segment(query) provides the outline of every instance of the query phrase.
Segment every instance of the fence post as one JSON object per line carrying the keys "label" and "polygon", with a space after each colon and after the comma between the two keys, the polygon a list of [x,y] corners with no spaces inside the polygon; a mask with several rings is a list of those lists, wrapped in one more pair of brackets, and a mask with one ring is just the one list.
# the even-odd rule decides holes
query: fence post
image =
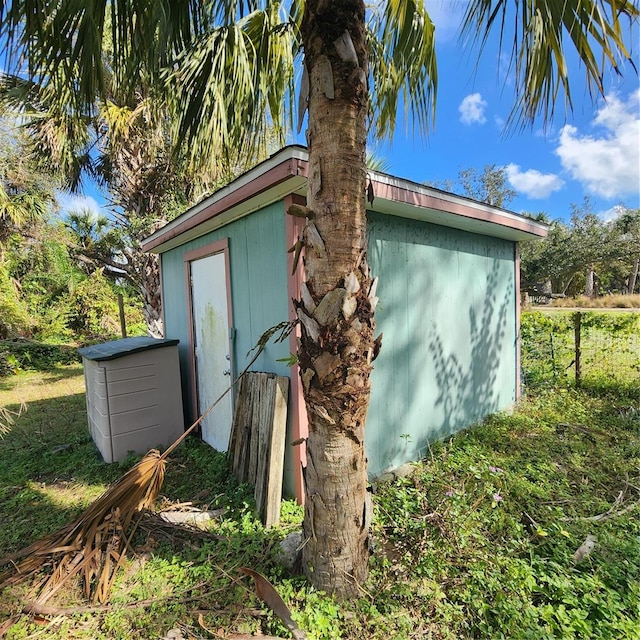
{"label": "fence post", "polygon": [[581,312],[577,311],[574,314],[574,336],[575,358],[574,356],[575,364],[575,383],[576,387],[580,387],[582,374],[581,369]]}

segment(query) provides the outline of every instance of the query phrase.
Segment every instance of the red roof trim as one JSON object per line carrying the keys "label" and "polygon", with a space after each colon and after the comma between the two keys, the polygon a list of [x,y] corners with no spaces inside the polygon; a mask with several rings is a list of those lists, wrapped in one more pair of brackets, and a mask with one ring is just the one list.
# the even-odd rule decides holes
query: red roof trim
{"label": "red roof trim", "polygon": [[546,235],[541,229],[541,225],[517,214],[508,212],[503,213],[498,209],[480,203],[470,202],[479,205],[477,208],[463,202],[456,202],[453,198],[463,197],[448,193],[449,198],[440,197],[405,188],[400,186],[377,181],[374,175],[372,181],[374,185],[374,191],[375,197],[400,203],[407,204],[420,208],[432,209],[484,222],[496,224],[540,236]]}

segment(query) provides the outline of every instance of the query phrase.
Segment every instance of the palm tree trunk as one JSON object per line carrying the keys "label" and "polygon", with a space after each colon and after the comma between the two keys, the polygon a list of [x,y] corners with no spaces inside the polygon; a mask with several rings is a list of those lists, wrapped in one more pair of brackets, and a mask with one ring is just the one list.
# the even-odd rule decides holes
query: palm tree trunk
{"label": "palm tree trunk", "polygon": [[374,327],[371,282],[366,256],[365,160],[367,99],[367,56],[364,27],[364,3],[360,0],[343,0],[331,4],[323,0],[307,0],[302,27],[305,61],[309,77],[309,167],[307,205],[311,212],[304,232],[306,285],[308,290],[296,304],[303,329],[298,355],[309,422],[305,476],[306,494],[304,530],[306,542],[303,552],[305,571],[313,586],[341,597],[355,596],[368,574],[368,525],[370,514],[364,444],[364,428],[369,400]]}
{"label": "palm tree trunk", "polygon": [[154,254],[147,253],[142,255],[140,279],[139,287],[143,302],[143,311],[148,333],[153,337],[160,338],[164,337],[164,329],[162,313],[159,257]]}

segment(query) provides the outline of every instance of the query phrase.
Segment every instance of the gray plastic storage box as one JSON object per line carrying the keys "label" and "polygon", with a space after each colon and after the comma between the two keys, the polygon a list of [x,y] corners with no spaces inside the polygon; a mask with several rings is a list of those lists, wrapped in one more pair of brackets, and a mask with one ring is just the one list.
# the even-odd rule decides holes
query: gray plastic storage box
{"label": "gray plastic storage box", "polygon": [[152,448],[168,446],[184,432],[184,424],[177,340],[145,337],[133,337],[78,349],[83,361],[86,390],[86,401],[90,434],[105,461],[110,463],[123,460],[129,452],[144,453]]}

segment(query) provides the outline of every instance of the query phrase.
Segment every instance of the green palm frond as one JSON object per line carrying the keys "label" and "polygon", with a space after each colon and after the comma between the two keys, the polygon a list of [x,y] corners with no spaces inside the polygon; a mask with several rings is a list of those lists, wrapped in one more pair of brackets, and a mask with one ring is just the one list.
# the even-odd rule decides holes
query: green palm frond
{"label": "green palm frond", "polygon": [[253,12],[241,20],[217,27],[195,41],[190,48],[179,55],[170,71],[164,75],[169,103],[178,123],[178,138],[187,140],[192,159],[215,156],[228,158],[229,150],[234,148],[254,152],[266,139],[265,134],[283,130],[291,111],[290,106],[293,93],[293,50],[294,31],[288,27],[287,17],[280,3],[267,3],[264,8]]}
{"label": "green palm frond", "polygon": [[7,192],[5,186],[0,183],[0,220],[4,220],[17,227],[22,227],[37,219],[45,217],[49,211],[51,203],[45,195],[37,192],[24,192],[12,194]]}
{"label": "green palm frond", "polygon": [[88,151],[92,142],[90,124],[92,116],[90,112],[78,111],[75,99],[70,96],[72,89],[65,83],[60,70],[57,76],[48,78],[48,82],[42,84],[10,74],[0,74],[0,110],[4,116],[16,120],[28,134],[28,141],[23,146],[31,151],[37,167],[52,175],[65,177],[67,187],[74,190],[80,186],[81,175],[84,171],[91,170],[91,159]]}
{"label": "green palm frond", "polygon": [[[61,2],[43,2],[39,0],[17,0],[10,3],[0,1],[0,35],[4,44],[9,69],[38,78],[43,84],[54,77],[74,78],[72,97],[80,109],[93,104],[96,95],[105,94],[107,78],[113,74],[121,88],[127,86],[132,90],[141,77],[152,76],[162,67],[170,65],[177,52],[187,48],[195,35],[203,32],[210,22],[208,11],[209,3],[195,0],[159,0],[152,2],[145,0],[65,0]],[[104,65],[107,52],[112,53],[109,68]],[[23,59],[27,61],[28,69],[21,68]]]}
{"label": "green palm frond", "polygon": [[572,109],[572,97],[569,77],[567,53],[572,50],[576,53],[584,69],[588,88],[592,96],[604,94],[603,75],[608,68],[620,74],[620,65],[625,61],[633,64],[624,36],[625,29],[638,20],[640,11],[635,0],[475,0],[470,2],[464,19],[462,33],[480,45],[480,52],[485,47],[493,31],[498,30],[501,50],[509,48],[511,64],[515,77],[516,103],[508,121],[510,125],[531,122],[540,115],[545,123],[553,119],[555,104],[563,96],[566,110]]}
{"label": "green palm frond", "polygon": [[104,124],[109,130],[111,135],[120,140],[126,138],[134,123],[136,115],[135,110],[126,105],[116,105],[113,101],[109,100],[103,104],[100,110],[100,117]]}
{"label": "green palm frond", "polygon": [[399,105],[403,105],[405,118],[411,113],[419,130],[425,132],[434,119],[437,87],[437,70],[435,46],[435,28],[421,0],[388,0],[372,9],[368,25],[368,42],[370,54],[371,75],[373,80],[372,94],[372,127],[378,137],[389,137],[393,134]]}

